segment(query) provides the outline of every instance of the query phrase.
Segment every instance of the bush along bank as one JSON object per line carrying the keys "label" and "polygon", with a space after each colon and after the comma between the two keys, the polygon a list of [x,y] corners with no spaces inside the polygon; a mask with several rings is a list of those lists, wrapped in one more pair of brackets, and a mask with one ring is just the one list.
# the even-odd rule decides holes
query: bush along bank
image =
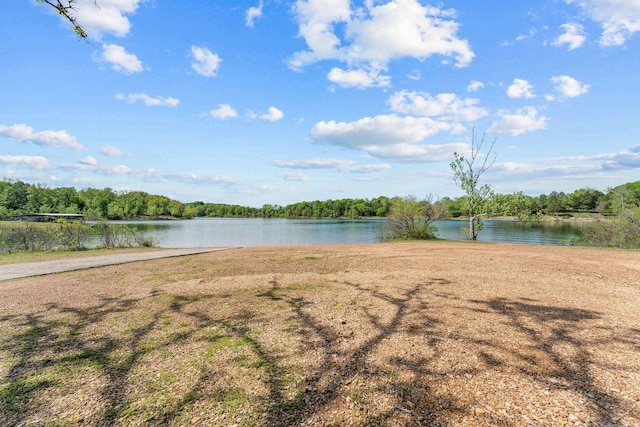
{"label": "bush along bank", "polygon": [[59,249],[76,251],[96,248],[150,247],[155,245],[154,240],[143,233],[120,224],[112,224],[102,223],[88,224],[80,222],[69,222],[61,220],[54,223],[26,222],[10,222],[0,223],[0,253],[8,253]]}

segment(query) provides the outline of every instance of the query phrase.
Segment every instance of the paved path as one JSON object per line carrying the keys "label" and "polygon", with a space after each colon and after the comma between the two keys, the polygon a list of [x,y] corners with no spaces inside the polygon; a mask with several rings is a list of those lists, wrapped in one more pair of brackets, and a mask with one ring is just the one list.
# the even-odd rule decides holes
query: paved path
{"label": "paved path", "polygon": [[0,265],[0,280],[7,280],[25,277],[43,275],[68,271],[78,270],[96,267],[148,260],[189,255],[204,253],[228,249],[221,247],[219,248],[188,248],[170,249],[136,253],[116,254],[97,256],[62,259],[47,261],[4,265]]}

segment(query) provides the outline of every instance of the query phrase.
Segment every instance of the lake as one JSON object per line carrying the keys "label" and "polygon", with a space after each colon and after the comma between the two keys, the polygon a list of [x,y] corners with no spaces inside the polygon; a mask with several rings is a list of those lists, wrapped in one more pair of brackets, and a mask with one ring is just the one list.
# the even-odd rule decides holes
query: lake
{"label": "lake", "polygon": [[[380,234],[384,224],[384,219],[344,220],[313,219],[250,218],[199,218],[188,220],[126,221],[117,222],[137,229],[154,238],[159,247],[236,247],[259,246],[351,244],[380,242]],[[494,220],[483,220],[483,228],[478,237],[479,241],[506,242],[545,245],[555,245],[564,244],[579,235],[579,226],[568,222],[536,224],[522,224],[517,222]],[[446,220],[436,222],[439,239],[465,240],[466,236],[463,230],[467,221]]]}

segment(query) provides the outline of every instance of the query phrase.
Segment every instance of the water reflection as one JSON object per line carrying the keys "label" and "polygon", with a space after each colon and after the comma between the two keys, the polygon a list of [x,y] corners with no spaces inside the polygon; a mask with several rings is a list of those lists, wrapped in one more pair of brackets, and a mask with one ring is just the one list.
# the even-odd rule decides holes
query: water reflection
{"label": "water reflection", "polygon": [[[514,221],[492,220],[482,220],[483,227],[478,237],[479,241],[506,242],[545,245],[553,245],[566,244],[579,236],[581,224],[570,222],[547,222],[531,224],[526,224]],[[457,240],[466,238],[466,233],[463,229],[467,226],[466,221],[439,221],[435,223],[439,230],[438,237],[445,239]]]}
{"label": "water reflection", "polygon": [[[246,246],[350,244],[381,242],[380,236],[384,225],[383,219],[353,220],[335,220],[263,218],[200,218],[191,220],[125,221],[117,222],[141,231],[154,238],[160,247],[203,247],[218,246],[231,247]],[[523,224],[511,221],[483,220],[484,226],[477,239],[481,241],[524,243],[528,244],[551,245],[565,244],[579,235],[579,224],[565,222],[533,224]],[[467,221],[447,220],[434,223],[438,228],[438,237],[442,239],[461,240],[467,239],[464,230]]]}

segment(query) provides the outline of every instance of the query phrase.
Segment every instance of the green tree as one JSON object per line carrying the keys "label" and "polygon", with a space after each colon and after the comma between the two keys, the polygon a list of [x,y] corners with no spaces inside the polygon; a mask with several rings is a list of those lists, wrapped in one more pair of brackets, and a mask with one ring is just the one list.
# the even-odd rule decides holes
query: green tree
{"label": "green tree", "polygon": [[149,197],[147,193],[139,191],[130,191],[128,192],[123,192],[118,195],[118,199],[120,200],[125,218],[131,218],[145,215],[147,211],[147,201]]}
{"label": "green tree", "polygon": [[90,188],[84,189],[78,192],[78,196],[84,206],[84,212],[87,217],[91,219],[106,219],[108,216],[108,207],[111,202],[115,200],[116,196],[112,189],[107,187],[103,189],[96,189]]}
{"label": "green tree", "polygon": [[555,214],[566,212],[568,205],[568,200],[566,195],[564,192],[560,192],[552,191],[546,199],[546,213],[548,214],[557,213]]}
{"label": "green tree", "polygon": [[493,195],[488,203],[489,208],[492,214],[499,215],[503,215],[516,217],[521,222],[539,222],[542,218],[542,214],[538,208],[538,204],[536,199],[521,192],[517,192],[512,194],[497,194]]}
{"label": "green tree", "polygon": [[185,212],[189,214],[190,217],[202,217],[206,216],[206,206],[204,202],[202,201],[197,201],[193,202],[187,203],[187,206],[185,208]]}
{"label": "green tree", "polygon": [[604,195],[601,191],[589,188],[582,188],[584,189],[579,189],[568,195],[568,203],[571,210],[575,212],[594,212]]}
{"label": "green tree", "polygon": [[77,193],[76,189],[73,187],[59,187],[51,190],[53,194],[52,198],[54,202],[54,207],[53,205],[54,212],[65,213],[80,213],[83,209],[83,204]]}
{"label": "green tree", "polygon": [[171,200],[168,205],[170,214],[172,216],[178,218],[183,216],[184,209],[184,205],[180,202],[175,200]]}
{"label": "green tree", "polygon": [[493,148],[497,139],[493,138],[486,156],[481,156],[481,150],[485,142],[486,133],[478,140],[474,130],[471,137],[471,144],[469,158],[458,152],[454,152],[454,161],[449,164],[454,173],[454,181],[465,193],[465,197],[463,203],[463,210],[469,215],[468,240],[476,240],[482,225],[480,217],[484,213],[485,207],[485,203],[492,194],[491,187],[487,184],[480,184],[480,179],[485,172],[495,163],[496,155]]}
{"label": "green tree", "polygon": [[609,190],[605,198],[606,210],[617,216],[624,214],[626,211],[640,207],[640,181],[629,183],[619,186]]}
{"label": "green tree", "polygon": [[0,200],[2,204],[9,212],[20,213],[24,211],[28,200],[28,194],[29,184],[19,181],[11,182],[5,188],[2,195],[0,195]]}
{"label": "green tree", "polygon": [[25,206],[25,211],[33,213],[47,213],[52,211],[51,192],[45,185],[39,184],[34,185],[30,185],[27,192],[28,194],[28,200]]}
{"label": "green tree", "polygon": [[371,206],[374,213],[376,217],[386,217],[389,210],[390,202],[388,197],[383,196],[376,198],[371,200]]}
{"label": "green tree", "polygon": [[185,218],[189,219],[200,216],[199,215],[199,211],[197,207],[193,205],[189,204],[184,204],[184,209],[182,213],[182,218]]}
{"label": "green tree", "polygon": [[147,206],[146,215],[153,217],[165,216],[170,214],[170,199],[164,196],[157,196],[153,195],[155,196],[150,196]]}

